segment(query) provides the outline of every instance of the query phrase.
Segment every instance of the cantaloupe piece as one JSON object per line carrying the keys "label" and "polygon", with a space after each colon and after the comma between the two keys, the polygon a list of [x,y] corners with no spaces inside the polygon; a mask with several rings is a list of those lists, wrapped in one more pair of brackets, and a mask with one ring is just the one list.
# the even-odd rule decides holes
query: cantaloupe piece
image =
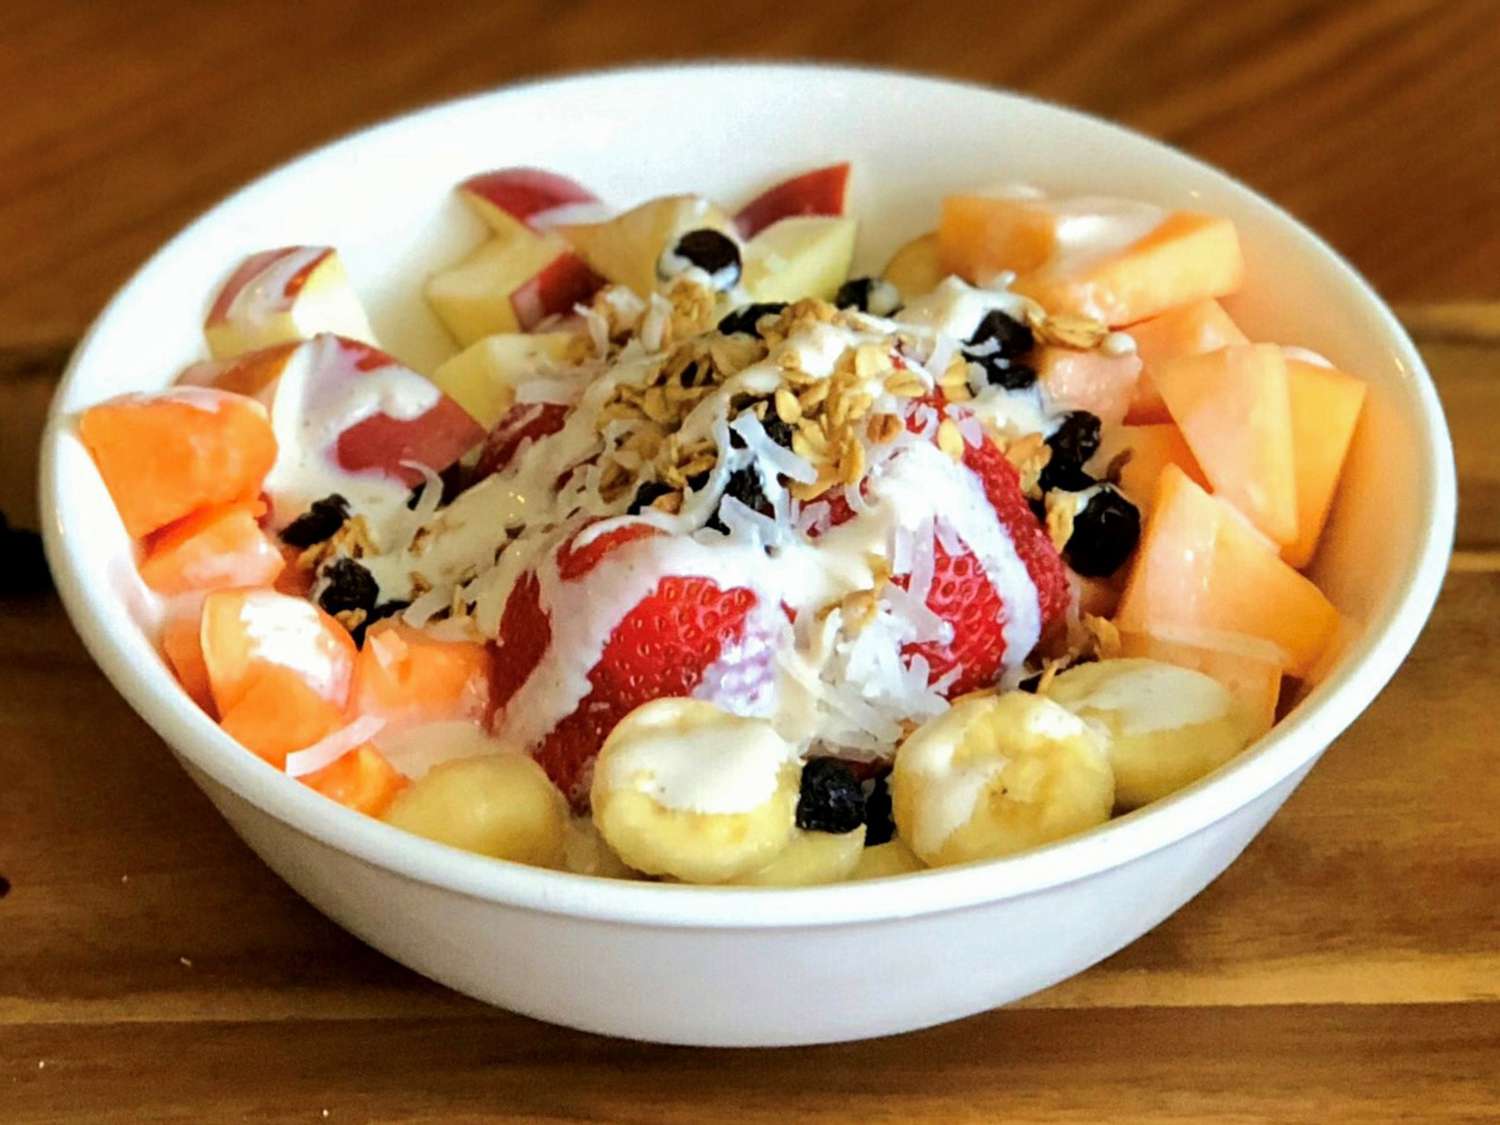
{"label": "cantaloupe piece", "polygon": [[1040,269],[1052,259],[1058,248],[1058,228],[1061,216],[1048,200],[1022,197],[975,195],[953,195],[943,198],[938,234],[938,258],[944,273],[956,274],[972,282],[982,282],[1004,269],[1023,274]]}
{"label": "cantaloupe piece", "polygon": [[216,590],[205,597],[200,628],[200,641],[212,696],[224,729],[273,764],[283,766],[286,754],[316,742],[343,724],[357,650],[343,626],[312,603],[267,589]]}
{"label": "cantaloupe piece", "polygon": [[201,605],[192,611],[173,614],[163,623],[160,641],[163,654],[182,687],[197,704],[211,715],[216,715],[206,664],[204,660],[200,638]]}
{"label": "cantaloupe piece", "polygon": [[1133,395],[1141,364],[1136,355],[1111,356],[1098,352],[1048,346],[1041,349],[1036,364],[1039,382],[1052,406],[1059,410],[1086,410],[1098,416],[1106,429],[1116,426],[1122,421]]}
{"label": "cantaloupe piece", "polygon": [[1188,630],[1202,647],[1230,647],[1213,641],[1217,635],[1246,634],[1280,647],[1286,673],[1301,676],[1314,666],[1339,627],[1338,612],[1312,582],[1292,568],[1224,501],[1207,493],[1170,463],[1162,471],[1156,497],[1114,622],[1121,631],[1177,638]]}
{"label": "cantaloupe piece", "polygon": [[366,744],[355,748],[333,763],[300,779],[305,784],[340,804],[373,817],[379,817],[399,793],[411,783],[376,748]]}
{"label": "cantaloupe piece", "polygon": [[1231,502],[1271,539],[1285,545],[1297,536],[1297,495],[1286,362],[1275,345],[1243,345],[1168,361],[1158,368],[1155,379],[1173,418],[1216,494]]}
{"label": "cantaloupe piece", "polygon": [[1193,212],[1173,212],[1151,232],[1121,252],[1094,259],[1083,257],[1076,264],[1065,256],[1038,271],[1020,275],[1014,289],[1039,301],[1050,311],[1090,316],[1114,327],[1132,324],[1188,302],[1231,294],[1240,287],[1244,267],[1236,230],[1231,220]]}
{"label": "cantaloupe piece", "polygon": [[1095,475],[1100,475],[1123,454],[1129,454],[1119,471],[1119,485],[1128,498],[1140,509],[1143,517],[1149,513],[1163,469],[1169,464],[1175,465],[1203,488],[1209,488],[1208,483],[1176,424],[1168,423],[1146,425],[1124,425],[1103,429],[1099,450],[1090,462]]}
{"label": "cantaloupe piece", "polygon": [[390,725],[460,719],[485,720],[489,697],[490,650],[479,642],[442,641],[390,617],[370,626],[355,664],[351,706],[356,714],[384,717]]}
{"label": "cantaloupe piece", "polygon": [[1225,347],[1249,343],[1248,339],[1216,300],[1206,298],[1179,307],[1129,327],[1129,331],[1144,366],[1126,420],[1133,424],[1168,422],[1170,415],[1153,380],[1154,369],[1169,360],[1183,356],[1200,354]]}
{"label": "cantaloupe piece", "polygon": [[258,523],[267,506],[259,499],[206,507],[158,531],[148,539],[139,571],[146,584],[159,593],[170,595],[235,586],[263,586],[275,582],[285,564],[281,549]]}
{"label": "cantaloupe piece", "polygon": [[1283,548],[1282,557],[1292,565],[1301,569],[1311,561],[1329,513],[1342,469],[1364,401],[1367,384],[1353,375],[1290,358],[1286,362],[1291,408],[1297,503],[1297,533],[1295,539]]}
{"label": "cantaloupe piece", "polygon": [[[1250,739],[1260,738],[1274,724],[1283,673],[1275,654],[1279,649],[1263,655],[1253,653],[1254,643],[1221,649],[1208,648],[1136,633],[1121,633],[1121,655],[1157,660],[1204,673],[1223,684],[1235,700],[1250,727]],[[1257,642],[1257,638],[1244,637],[1245,642]]]}
{"label": "cantaloupe piece", "polygon": [[90,452],[131,537],[140,538],[203,507],[256,497],[276,457],[276,442],[265,408],[247,397],[207,388],[183,387],[156,395],[126,394],[87,409],[79,419],[79,434]]}

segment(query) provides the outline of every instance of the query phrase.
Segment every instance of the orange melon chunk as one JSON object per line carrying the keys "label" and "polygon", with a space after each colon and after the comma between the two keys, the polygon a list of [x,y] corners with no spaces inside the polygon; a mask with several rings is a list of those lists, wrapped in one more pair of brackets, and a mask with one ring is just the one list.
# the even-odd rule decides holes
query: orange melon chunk
{"label": "orange melon chunk", "polygon": [[395,619],[384,619],[369,628],[355,665],[351,705],[355,714],[378,716],[393,724],[463,719],[483,720],[488,715],[490,656],[487,646],[476,642],[438,640]]}
{"label": "orange melon chunk", "polygon": [[199,635],[211,692],[224,729],[273,764],[283,767],[286,754],[316,742],[343,724],[356,655],[354,643],[342,625],[310,602],[266,589],[217,590],[205,598]]}
{"label": "orange melon chunk", "polygon": [[938,256],[944,273],[954,273],[972,282],[983,281],[1004,269],[1023,274],[1042,268],[1057,251],[1060,215],[1046,200],[992,196],[956,195],[943,199],[938,233]]}
{"label": "orange melon chunk", "polygon": [[1282,664],[1288,674],[1302,676],[1313,668],[1338,629],[1339,614],[1313,583],[1283,561],[1233,509],[1195,484],[1173,464],[1163,469],[1149,518],[1114,622],[1122,632],[1178,637],[1183,629],[1205,639],[1194,642],[1206,647],[1230,647],[1213,641],[1215,635],[1246,634],[1283,649]]}
{"label": "orange melon chunk", "polygon": [[[1241,650],[1217,649],[1157,638],[1147,634],[1121,633],[1121,652],[1122,656],[1154,659],[1203,673],[1223,684],[1238,704],[1251,726],[1251,738],[1259,738],[1274,725],[1283,672],[1280,664],[1272,655],[1256,655],[1254,643],[1241,646]],[[1253,642],[1257,639],[1247,637],[1242,640]]]}
{"label": "orange melon chunk", "polygon": [[1169,422],[1162,424],[1116,426],[1103,431],[1100,447],[1092,463],[1099,474],[1123,454],[1129,454],[1119,471],[1119,486],[1145,517],[1149,514],[1161,474],[1167,465],[1174,465],[1200,486],[1207,488],[1208,483],[1178,428]]}
{"label": "orange melon chunk", "polygon": [[1226,296],[1240,287],[1244,267],[1236,230],[1230,220],[1189,211],[1170,213],[1154,230],[1122,251],[1096,259],[1062,256],[1042,269],[1020,275],[1014,289],[1039,301],[1050,311],[1090,316],[1116,328],[1150,318],[1177,306],[1202,299]]}
{"label": "orange melon chunk", "polygon": [[203,656],[200,638],[200,611],[173,615],[163,625],[160,642],[164,656],[185,691],[198,705],[211,715],[215,714],[207,667]]}
{"label": "orange melon chunk", "polygon": [[1287,372],[1281,350],[1273,345],[1243,345],[1168,361],[1156,371],[1156,382],[1174,420],[1216,494],[1232,503],[1271,539],[1284,545],[1297,536],[1297,496]]}
{"label": "orange melon chunk", "polygon": [[146,545],[146,553],[139,569],[144,582],[159,593],[171,595],[225,587],[266,585],[275,581],[286,563],[278,546],[261,528],[258,521],[265,511],[265,503],[257,500],[207,507],[153,534]]}
{"label": "orange melon chunk", "polygon": [[1183,356],[1200,354],[1249,342],[1247,338],[1216,300],[1206,298],[1168,311],[1156,317],[1130,326],[1129,331],[1144,366],[1126,420],[1134,424],[1165,422],[1170,420],[1170,414],[1155,385],[1152,373],[1161,363]]}
{"label": "orange melon chunk", "polygon": [[127,394],[87,409],[79,419],[79,429],[131,537],[140,538],[203,507],[255,497],[276,456],[276,442],[264,407],[243,396],[205,388],[181,388],[158,395]]}
{"label": "orange melon chunk", "polygon": [[340,804],[373,817],[379,817],[399,793],[410,783],[375,747],[366,744],[355,748],[333,763],[301,778],[305,784]]}
{"label": "orange melon chunk", "polygon": [[1112,356],[1103,354],[1050,346],[1042,349],[1036,363],[1039,381],[1052,405],[1060,410],[1086,410],[1098,416],[1106,428],[1117,426],[1123,419],[1132,397],[1141,364],[1135,355]]}
{"label": "orange melon chunk", "polygon": [[1329,513],[1342,468],[1364,402],[1366,387],[1364,381],[1340,371],[1297,360],[1286,360],[1290,399],[1297,500],[1297,533],[1295,539],[1283,548],[1282,557],[1294,567],[1303,568],[1311,561]]}

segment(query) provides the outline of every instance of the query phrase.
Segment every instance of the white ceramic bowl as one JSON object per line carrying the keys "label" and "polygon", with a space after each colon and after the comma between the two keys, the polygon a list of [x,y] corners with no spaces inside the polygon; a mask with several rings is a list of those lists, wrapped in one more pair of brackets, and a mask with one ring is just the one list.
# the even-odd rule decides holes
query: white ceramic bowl
{"label": "white ceramic bowl", "polygon": [[[160,250],[114,298],[79,346],[57,395],[43,456],[42,495],[48,553],[65,604],[95,659],[253,849],[316,907],[380,950],[448,986],[526,1015],[611,1034],[687,1044],[770,1045],[852,1039],[911,1029],[980,1011],[1046,987],[1106,957],[1167,917],[1223,870],[1255,835],[1328,746],[1373,699],[1409,651],[1432,606],[1448,560],[1456,500],[1450,441],[1432,385],[1414,348],[1386,307],[1348,265],[1291,217],[1222,174],[1151,140],[1077,113],[977,87],[890,73],[806,66],[710,65],[602,73],[508,89],[422,111],[334,143],[269,174],[210,211]],[[385,344],[426,369],[450,349],[419,297],[424,275],[480,239],[481,229],[450,193],[455,181],[485,167],[527,163],[562,170],[622,205],[665,191],[698,190],[733,202],[786,172],[841,158],[853,159],[862,257],[873,266],[901,241],[932,225],[943,192],[1001,179],[1027,179],[1057,190],[1128,195],[1230,215],[1240,226],[1250,273],[1233,312],[1252,337],[1313,347],[1370,381],[1372,394],[1316,576],[1354,625],[1344,654],[1288,718],[1251,751],[1175,797],[1086,834],[1015,858],[869,883],[800,890],[714,889],[604,881],[493,861],[421,840],[331,804],[234,745],[178,688],[149,641],[151,602],[135,579],[129,542],[69,419],[78,409],[121,391],[161,388],[203,349],[199,328],[210,292],[247,251],[295,242],[332,243],[342,250]]]}

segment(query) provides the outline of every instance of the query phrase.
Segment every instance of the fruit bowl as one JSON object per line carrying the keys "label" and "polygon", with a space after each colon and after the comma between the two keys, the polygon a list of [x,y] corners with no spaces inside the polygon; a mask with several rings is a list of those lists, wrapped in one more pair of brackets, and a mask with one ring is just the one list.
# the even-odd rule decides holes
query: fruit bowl
{"label": "fruit bowl", "polygon": [[[710,1045],[783,1045],[855,1039],[927,1026],[1005,1003],[1071,976],[1134,940],[1194,896],[1241,852],[1331,743],[1373,699],[1407,654],[1433,605],[1449,555],[1456,497],[1450,440],[1432,384],[1413,346],[1380,298],[1334,252],[1286,214],[1221,173],[1148,139],[1075,112],[973,86],[900,74],[827,67],[712,64],[587,75],[508,89],[421,111],[329,145],[262,178],[210,211],[162,248],[115,297],[79,345],[57,394],[43,452],[41,495],[49,560],[68,611],[96,661],[250,846],[307,900],[368,943],[435,980],[504,1008],[582,1029],[655,1041]],[[479,224],[450,194],[453,182],[498,162],[560,169],[626,203],[689,183],[711,196],[738,197],[782,172],[839,159],[854,162],[853,208],[863,219],[857,268],[872,266],[931,223],[941,193],[1006,178],[1075,194],[1098,190],[1231,216],[1241,231],[1249,275],[1230,311],[1254,338],[1302,342],[1369,381],[1369,398],[1314,576],[1349,621],[1343,644],[1288,716],[1246,754],[1178,794],[1084,834],[1016,857],[862,883],[807,889],[709,888],[615,881],[530,868],[460,852],[335,806],[235,745],[180,689],[152,646],[153,606],[136,579],[130,543],[69,415],[119,391],[159,389],[200,354],[203,305],[230,263],[263,246],[303,242],[338,245],[384,345],[419,370],[430,370],[452,347],[420,296],[423,279],[479,239]]]}

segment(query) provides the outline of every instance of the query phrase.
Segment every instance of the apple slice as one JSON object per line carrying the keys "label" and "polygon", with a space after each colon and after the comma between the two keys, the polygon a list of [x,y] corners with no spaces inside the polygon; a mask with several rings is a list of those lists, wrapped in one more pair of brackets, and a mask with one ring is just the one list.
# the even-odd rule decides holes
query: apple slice
{"label": "apple slice", "polygon": [[732,224],[726,215],[710,201],[694,195],[675,195],[652,199],[618,216],[602,222],[563,224],[557,228],[592,268],[610,281],[627,287],[644,297],[657,290],[658,264],[664,252],[687,231],[708,228],[732,234]]}
{"label": "apple slice", "polygon": [[234,385],[268,406],[277,444],[276,461],[265,481],[263,490],[271,497],[273,526],[282,528],[316,500],[335,492],[345,496],[357,512],[404,503],[411,488],[426,479],[417,464],[441,473],[484,438],[484,428],[431,381],[370,345],[325,333],[309,341],[250,354],[226,365],[197,364],[184,373],[183,379],[209,386]]}
{"label": "apple slice", "polygon": [[515,402],[515,386],[562,362],[577,336],[570,332],[501,333],[483,338],[441,365],[433,374],[434,383],[457,402],[487,430],[491,429]]}
{"label": "apple slice", "polygon": [[525,233],[522,237],[489,240],[457,266],[431,277],[425,293],[436,314],[465,348],[487,335],[527,330],[550,315],[569,312],[577,303],[588,300],[602,281],[556,233],[541,236]]}
{"label": "apple slice", "polygon": [[904,301],[929,293],[948,275],[942,265],[937,231],[932,231],[911,240],[898,249],[884,268],[882,275],[885,280],[896,286]]}
{"label": "apple slice", "polygon": [[329,247],[293,246],[258,253],[244,260],[220,289],[205,320],[204,333],[213,357],[227,358],[278,343],[305,339],[324,331],[373,343],[373,332],[336,251]]}
{"label": "apple slice", "polygon": [[735,226],[743,237],[749,239],[782,219],[799,216],[843,216],[846,211],[850,163],[842,163],[812,170],[781,182],[757,196],[737,213],[734,220]]}
{"label": "apple slice", "polygon": [[807,216],[782,219],[761,231],[745,247],[742,285],[752,302],[788,302],[811,296],[831,300],[849,275],[858,223],[852,218]]}
{"label": "apple slice", "polygon": [[535,168],[511,167],[481,173],[464,180],[459,186],[460,195],[496,235],[506,239],[542,231],[553,225],[563,210],[599,205],[599,200],[587,188],[564,176]]}

